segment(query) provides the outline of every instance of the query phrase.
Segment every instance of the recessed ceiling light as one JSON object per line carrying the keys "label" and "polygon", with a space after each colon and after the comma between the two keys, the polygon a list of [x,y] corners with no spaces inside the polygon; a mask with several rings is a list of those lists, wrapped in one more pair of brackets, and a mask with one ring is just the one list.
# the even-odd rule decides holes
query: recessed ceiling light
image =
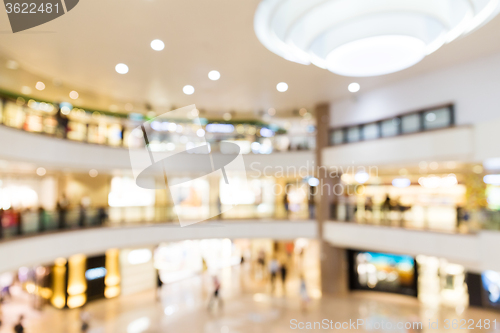
{"label": "recessed ceiling light", "polygon": [[69,94],[70,98],[73,99],[78,99],[79,95],[78,92],[74,91],[71,91]]}
{"label": "recessed ceiling light", "polygon": [[215,81],[219,79],[220,77],[220,73],[218,71],[214,70],[213,70],[208,73],[208,75],[209,79]]}
{"label": "recessed ceiling light", "polygon": [[115,66],[115,68],[116,72],[120,74],[124,74],[128,73],[129,69],[127,65],[122,63],[120,63]]}
{"label": "recessed ceiling light", "polygon": [[283,82],[281,82],[277,84],[276,89],[280,92],[284,92],[288,90],[288,86],[287,83]]}
{"label": "recessed ceiling light", "polygon": [[156,51],[160,51],[164,49],[165,45],[164,42],[158,39],[156,39],[152,41],[151,44],[150,43],[152,49]]}
{"label": "recessed ceiling light", "polygon": [[348,89],[351,93],[354,93],[359,91],[360,89],[360,84],[355,82],[352,82],[354,83],[349,84]]}
{"label": "recessed ceiling light", "polygon": [[43,82],[39,81],[38,83],[37,81],[35,88],[36,86],[36,89],[41,91],[45,89],[45,84]]}
{"label": "recessed ceiling light", "polygon": [[98,176],[98,171],[95,169],[91,169],[89,172],[89,176],[93,178]]}
{"label": "recessed ceiling light", "polygon": [[195,90],[193,86],[189,85],[187,85],[183,87],[183,92],[187,95],[191,95],[193,94]]}

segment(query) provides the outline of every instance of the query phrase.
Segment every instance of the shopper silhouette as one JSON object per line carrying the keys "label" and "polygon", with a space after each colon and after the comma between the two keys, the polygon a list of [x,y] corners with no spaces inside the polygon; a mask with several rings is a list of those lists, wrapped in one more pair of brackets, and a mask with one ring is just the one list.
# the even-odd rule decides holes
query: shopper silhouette
{"label": "shopper silhouette", "polygon": [[14,332],[17,333],[24,333],[24,328],[23,324],[24,316],[22,315],[20,315],[18,322],[14,327]]}
{"label": "shopper silhouette", "polygon": [[223,304],[222,300],[220,296],[220,292],[221,284],[217,276],[214,276],[213,279],[214,291],[209,301],[208,308],[210,310],[215,302],[217,302],[220,308],[222,308]]}

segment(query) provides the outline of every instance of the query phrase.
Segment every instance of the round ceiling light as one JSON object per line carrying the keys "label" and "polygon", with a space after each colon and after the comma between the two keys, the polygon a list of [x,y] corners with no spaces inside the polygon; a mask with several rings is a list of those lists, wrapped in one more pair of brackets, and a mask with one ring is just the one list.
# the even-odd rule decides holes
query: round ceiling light
{"label": "round ceiling light", "polygon": [[164,42],[158,39],[154,39],[150,44],[151,48],[156,51],[160,51],[164,49],[165,45]]}
{"label": "round ceiling light", "polygon": [[360,84],[355,82],[354,82],[350,84],[349,83],[348,88],[349,92],[354,93],[359,91],[360,89]]}
{"label": "round ceiling light", "polygon": [[187,95],[192,95],[195,91],[194,87],[190,85],[185,85],[183,88],[183,92]]}
{"label": "round ceiling light", "polygon": [[116,72],[120,74],[124,74],[128,73],[129,69],[127,65],[122,63],[120,63],[115,66],[115,68]]}
{"label": "round ceiling light", "polygon": [[500,0],[386,0],[382,1],[364,0],[316,0],[300,1],[278,0],[263,0],[258,7],[254,20],[254,29],[260,42],[271,51],[288,60],[303,64],[312,64],[341,75],[354,77],[383,75],[399,71],[412,66],[443,45],[484,25],[500,12]]}
{"label": "round ceiling light", "polygon": [[220,76],[221,76],[219,72],[215,70],[213,70],[208,73],[208,75],[209,79],[214,81],[219,80]]}
{"label": "round ceiling light", "polygon": [[288,84],[284,82],[281,82],[277,84],[276,89],[280,92],[286,92],[288,89]]}

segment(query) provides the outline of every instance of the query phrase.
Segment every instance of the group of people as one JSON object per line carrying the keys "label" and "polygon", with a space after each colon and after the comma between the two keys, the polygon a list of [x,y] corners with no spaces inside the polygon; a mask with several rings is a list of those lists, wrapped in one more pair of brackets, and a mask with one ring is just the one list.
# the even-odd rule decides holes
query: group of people
{"label": "group of people", "polygon": [[[307,198],[308,204],[308,211],[309,219],[315,219],[316,213],[316,204],[314,192],[311,187]],[[288,183],[286,187],[285,185],[285,191],[283,197],[283,205],[285,210],[286,218],[290,218],[290,206],[288,190],[287,189],[289,184]]]}
{"label": "group of people", "polygon": [[[5,210],[0,208],[0,239],[7,236],[6,231],[7,228],[14,230],[9,233],[16,235],[23,235],[23,215],[33,210],[28,208],[24,209],[15,209],[11,207],[11,208]],[[67,218],[68,212],[68,208],[58,203],[56,209],[56,218],[55,225],[57,229],[64,229],[68,228],[68,222]],[[38,232],[42,232],[48,229],[49,219],[49,215],[44,207],[39,207],[37,211],[38,217],[38,224],[37,228]],[[85,227],[88,223],[88,209],[81,205],[79,209],[79,215],[77,223],[77,227]],[[105,207],[100,207],[97,209],[96,222],[97,225],[102,225],[107,220],[108,216]]]}
{"label": "group of people", "polygon": [[272,258],[269,264],[269,269],[271,285],[271,292],[274,292],[277,278],[277,277],[279,273],[281,278],[283,291],[285,294],[286,290],[286,286],[287,272],[288,271],[287,267],[285,263],[280,263],[275,257],[273,258]]}

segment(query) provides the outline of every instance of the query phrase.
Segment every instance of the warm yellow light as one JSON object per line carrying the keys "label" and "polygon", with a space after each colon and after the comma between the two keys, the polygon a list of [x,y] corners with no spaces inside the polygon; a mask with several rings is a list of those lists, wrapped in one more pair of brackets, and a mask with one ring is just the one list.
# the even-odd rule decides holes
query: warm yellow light
{"label": "warm yellow light", "polygon": [[119,268],[119,249],[111,249],[106,251],[105,262],[106,273],[105,280],[105,285],[109,287],[117,286],[121,280]]}
{"label": "warm yellow light", "polygon": [[75,296],[83,293],[86,291],[87,287],[85,275],[86,265],[86,257],[83,255],[75,255],[70,257],[68,263],[68,286],[67,291],[69,296]]}
{"label": "warm yellow light", "polygon": [[41,288],[40,291],[40,296],[45,299],[50,299],[52,295],[53,294],[51,289],[49,288]]}
{"label": "warm yellow light", "polygon": [[68,301],[67,303],[69,308],[72,309],[83,306],[85,304],[86,300],[86,296],[85,294],[81,294],[81,295],[72,296],[68,297]]}
{"label": "warm yellow light", "polygon": [[35,292],[36,288],[35,284],[33,283],[26,283],[25,288],[28,293],[33,294]]}
{"label": "warm yellow light", "polygon": [[58,266],[62,266],[66,265],[66,261],[67,262],[65,258],[57,258],[55,261],[55,265]]}
{"label": "warm yellow light", "polygon": [[55,307],[61,309],[65,306],[66,302],[66,259],[62,258],[58,258],[55,262],[55,266],[53,268],[52,272],[53,276],[52,289],[52,293],[51,304]]}
{"label": "warm yellow light", "polygon": [[106,287],[105,290],[104,294],[106,298],[113,298],[119,295],[120,293],[120,287],[118,286],[115,286],[111,287]]}
{"label": "warm yellow light", "polygon": [[62,296],[56,296],[51,299],[51,301],[52,305],[57,308],[60,309],[62,309],[65,305],[65,298]]}

